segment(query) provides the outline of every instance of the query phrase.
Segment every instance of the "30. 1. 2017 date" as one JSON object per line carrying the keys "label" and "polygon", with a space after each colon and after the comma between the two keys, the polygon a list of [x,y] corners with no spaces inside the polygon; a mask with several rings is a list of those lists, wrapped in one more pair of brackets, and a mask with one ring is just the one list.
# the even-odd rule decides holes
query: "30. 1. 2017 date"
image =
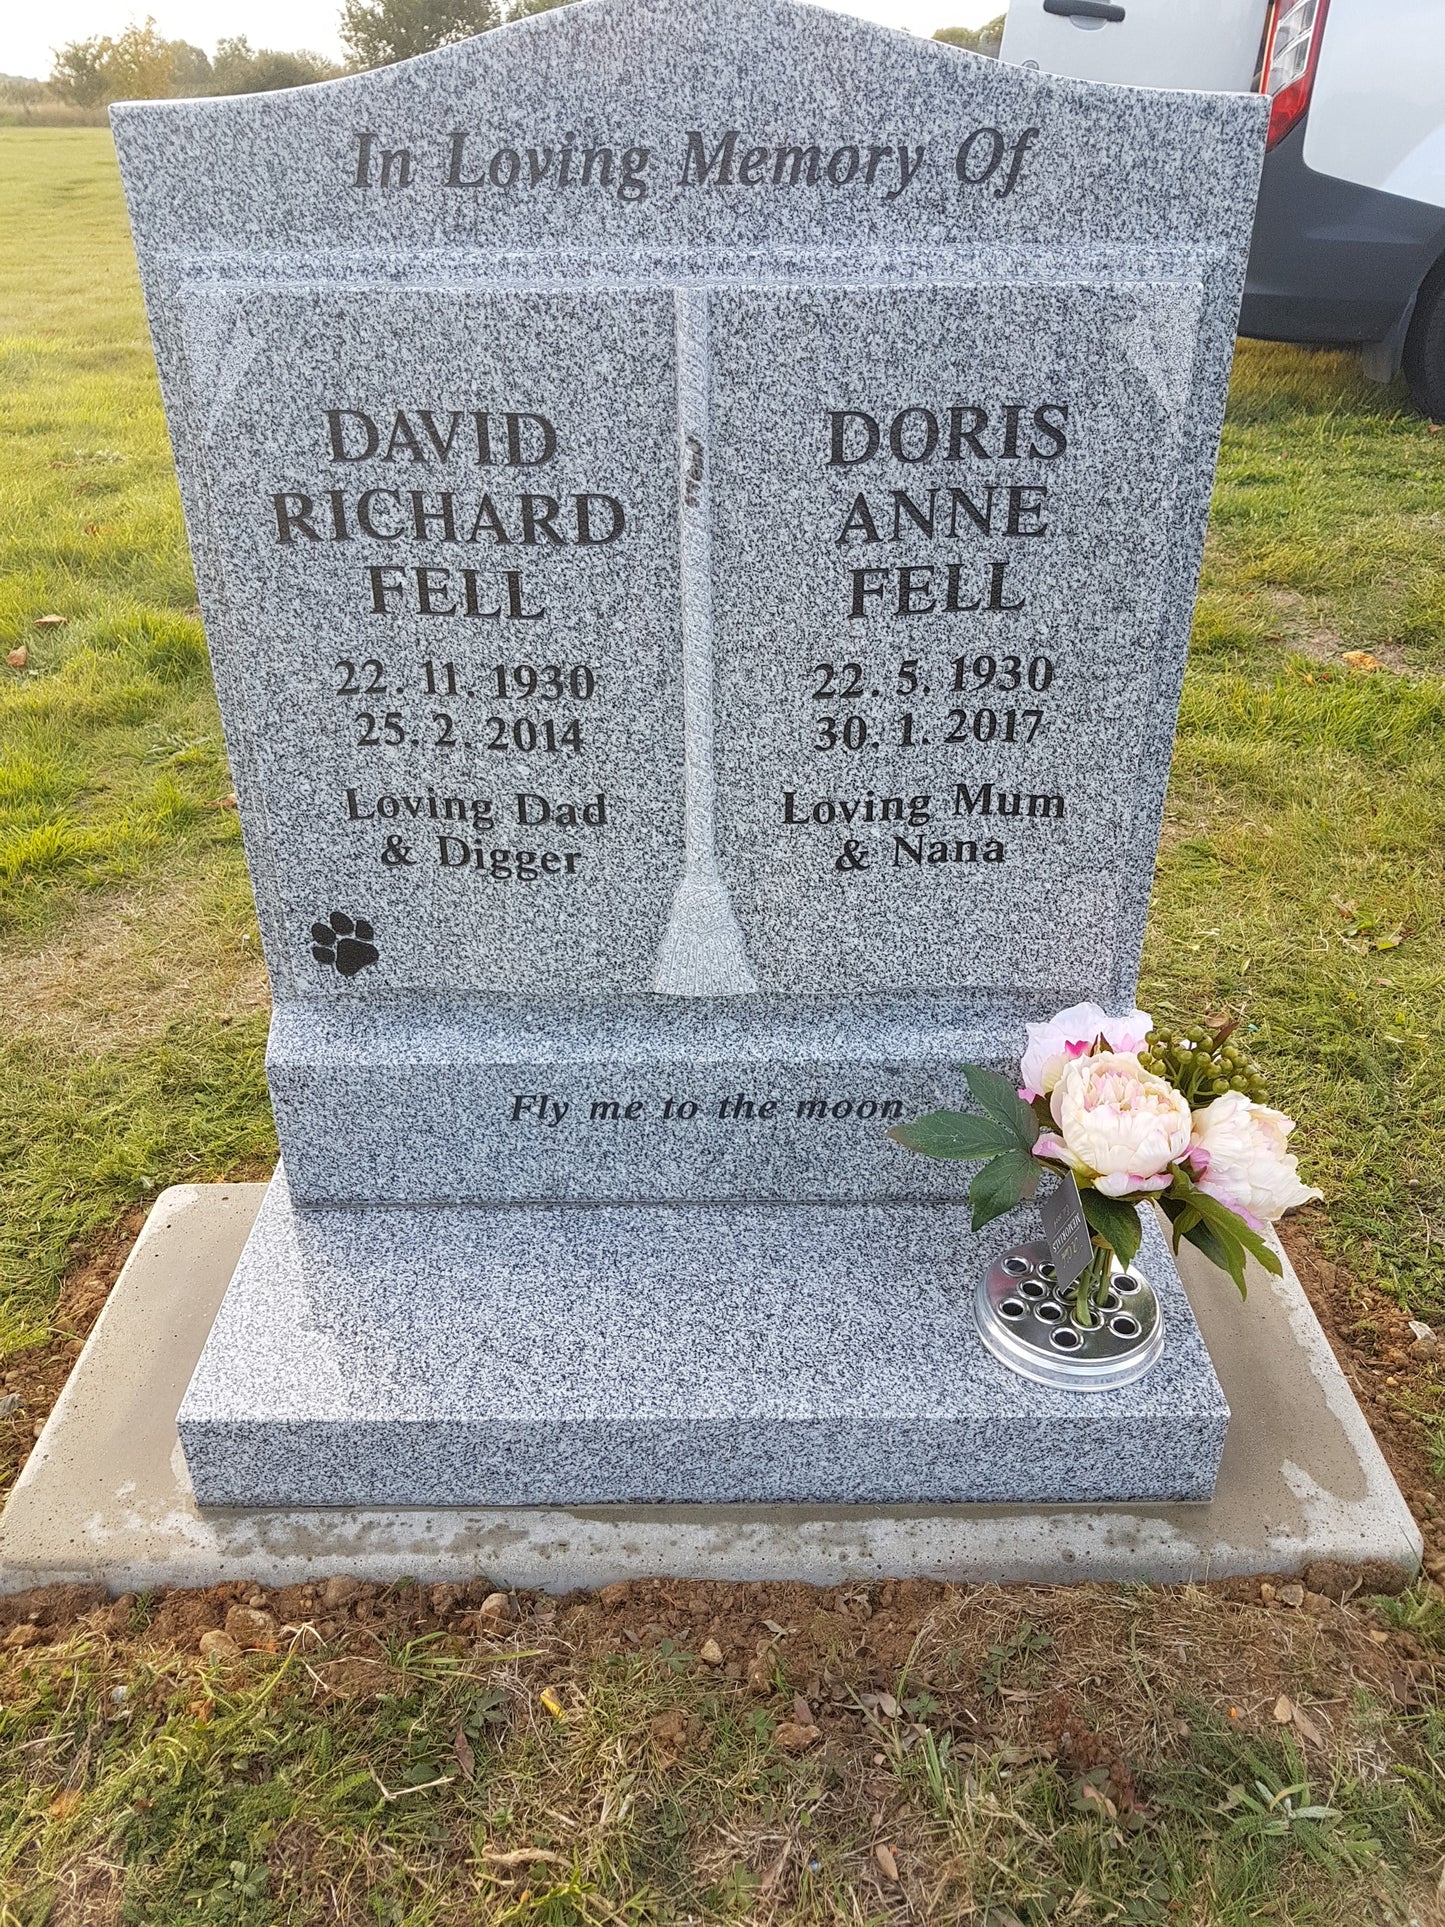
{"label": "30. 1. 2017 date", "polygon": [[844,716],[817,716],[813,749],[822,752],[838,749],[856,751],[871,747],[912,749],[931,746],[936,741],[951,744],[970,742],[1032,743],[1046,724],[1043,708],[995,710],[991,708],[953,708],[946,713],[947,729],[936,737],[927,733],[931,722],[908,710],[880,725],[856,711]]}

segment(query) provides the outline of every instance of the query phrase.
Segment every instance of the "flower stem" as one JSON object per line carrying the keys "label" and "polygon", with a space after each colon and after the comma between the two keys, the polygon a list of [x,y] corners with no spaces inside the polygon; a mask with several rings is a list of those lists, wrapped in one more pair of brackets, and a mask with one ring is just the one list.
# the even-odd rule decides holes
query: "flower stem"
{"label": "flower stem", "polygon": [[1093,1241],[1094,1254],[1091,1262],[1079,1276],[1075,1286],[1074,1319],[1082,1327],[1089,1328],[1099,1322],[1094,1308],[1103,1298],[1108,1288],[1111,1272],[1113,1253],[1110,1247],[1099,1240],[1096,1235]]}

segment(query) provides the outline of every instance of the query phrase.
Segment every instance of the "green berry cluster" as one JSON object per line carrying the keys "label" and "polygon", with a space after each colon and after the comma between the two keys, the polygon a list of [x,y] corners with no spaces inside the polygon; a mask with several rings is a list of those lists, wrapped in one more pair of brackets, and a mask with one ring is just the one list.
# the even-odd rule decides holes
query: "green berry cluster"
{"label": "green berry cluster", "polygon": [[1230,1023],[1215,1031],[1204,1025],[1151,1029],[1139,1058],[1143,1068],[1165,1079],[1180,1091],[1194,1109],[1232,1090],[1262,1104],[1269,1102],[1260,1067],[1244,1048],[1233,1040],[1235,1025]]}

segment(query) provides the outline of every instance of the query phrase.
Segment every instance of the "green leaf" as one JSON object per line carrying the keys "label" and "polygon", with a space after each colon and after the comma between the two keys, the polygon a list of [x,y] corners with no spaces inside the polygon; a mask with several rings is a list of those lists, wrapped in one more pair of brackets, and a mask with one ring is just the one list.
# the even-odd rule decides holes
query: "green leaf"
{"label": "green leaf", "polygon": [[1041,1173],[1041,1166],[1026,1152],[1012,1148],[991,1160],[973,1179],[969,1195],[973,1210],[973,1229],[977,1231],[1013,1207],[1034,1195]]}
{"label": "green leaf", "polygon": [[1184,1233],[1185,1237],[1230,1276],[1242,1298],[1247,1298],[1246,1267],[1247,1255],[1242,1245],[1232,1238],[1220,1235],[1213,1227],[1201,1220]]}
{"label": "green leaf", "polygon": [[1243,1248],[1220,1237],[1212,1227],[1201,1218],[1195,1203],[1181,1204],[1171,1199],[1163,1207],[1172,1220],[1174,1232],[1173,1247],[1177,1254],[1181,1240],[1187,1240],[1212,1263],[1231,1277],[1242,1297],[1247,1297]]}
{"label": "green leaf", "polygon": [[1277,1276],[1283,1274],[1281,1261],[1271,1246],[1233,1211],[1196,1187],[1190,1192],[1189,1203],[1211,1227],[1222,1240],[1235,1242],[1255,1257],[1266,1271]]}
{"label": "green leaf", "polygon": [[1081,1188],[1081,1201],[1085,1217],[1091,1228],[1114,1252],[1123,1266],[1127,1267],[1137,1253],[1142,1236],[1137,1207],[1107,1196],[1092,1188]]}
{"label": "green leaf", "polygon": [[1010,1133],[1010,1142],[1025,1152],[1030,1152],[1039,1134],[1039,1127],[1032,1108],[1020,1098],[1013,1084],[1006,1078],[981,1066],[964,1066],[964,1074],[975,1102]]}
{"label": "green leaf", "polygon": [[891,1129],[887,1135],[907,1148],[938,1159],[981,1159],[1014,1148],[1015,1139],[994,1120],[972,1114],[944,1110],[933,1112]]}
{"label": "green leaf", "polygon": [[1177,1254],[1181,1240],[1200,1219],[1193,1205],[1176,1197],[1173,1186],[1170,1191],[1159,1195],[1160,1207],[1173,1225],[1172,1249]]}

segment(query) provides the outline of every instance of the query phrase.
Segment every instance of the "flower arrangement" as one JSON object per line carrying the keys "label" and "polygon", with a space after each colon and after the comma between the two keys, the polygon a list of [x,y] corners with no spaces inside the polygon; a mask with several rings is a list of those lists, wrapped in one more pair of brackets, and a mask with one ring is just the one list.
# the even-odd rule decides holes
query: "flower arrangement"
{"label": "flower arrangement", "polygon": [[1084,1002],[1028,1029],[1018,1086],[980,1065],[963,1067],[969,1089],[983,1114],[935,1111],[889,1132],[900,1144],[936,1158],[985,1161],[969,1187],[975,1231],[1035,1194],[1045,1170],[1077,1180],[1095,1255],[1076,1285],[1075,1316],[1082,1325],[1094,1323],[1115,1257],[1127,1269],[1141,1241],[1137,1205],[1152,1198],[1172,1222],[1174,1251],[1185,1238],[1231,1276],[1243,1296],[1247,1254],[1277,1275],[1282,1265],[1263,1233],[1283,1213],[1323,1195],[1300,1182],[1296,1157],[1286,1148],[1295,1123],[1269,1104],[1258,1066],[1234,1039],[1235,1023],[1162,1031],[1139,1009],[1111,1018],[1097,1005]]}

